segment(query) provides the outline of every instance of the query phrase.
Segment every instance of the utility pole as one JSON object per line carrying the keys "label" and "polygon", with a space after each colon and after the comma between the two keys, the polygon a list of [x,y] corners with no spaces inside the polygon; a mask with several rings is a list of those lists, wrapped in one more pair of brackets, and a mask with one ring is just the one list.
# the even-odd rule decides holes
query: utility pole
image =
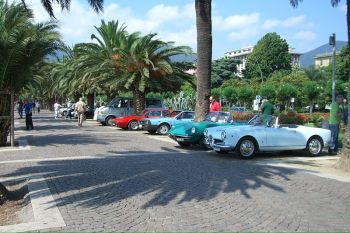
{"label": "utility pole", "polygon": [[336,44],[336,36],[334,32],[329,38],[329,45],[332,45],[333,47],[332,52],[333,50],[332,63],[332,102],[335,102],[336,94],[336,52],[335,48]]}

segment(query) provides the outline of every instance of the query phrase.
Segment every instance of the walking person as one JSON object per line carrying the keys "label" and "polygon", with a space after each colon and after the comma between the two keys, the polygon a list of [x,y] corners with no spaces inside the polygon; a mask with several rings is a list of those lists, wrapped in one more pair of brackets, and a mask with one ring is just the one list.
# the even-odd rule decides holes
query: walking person
{"label": "walking person", "polygon": [[62,106],[56,101],[54,104],[54,116],[56,120],[59,116],[59,110]]}
{"label": "walking person", "polygon": [[83,101],[81,97],[80,97],[78,102],[75,105],[75,110],[78,114],[78,126],[81,127],[82,127],[82,124],[84,120],[86,109],[86,105]]}
{"label": "walking person", "polygon": [[33,105],[30,100],[27,100],[25,104],[24,105],[25,114],[26,124],[26,130],[32,130],[34,128],[33,125],[32,117]]}
{"label": "walking person", "polygon": [[328,152],[331,154],[336,155],[338,151],[338,140],[339,128],[341,120],[343,116],[343,114],[340,107],[343,103],[343,97],[342,95],[338,95],[335,102],[332,102],[331,107],[329,121],[329,128],[331,131],[331,139],[330,146]]}
{"label": "walking person", "polygon": [[210,96],[209,101],[210,99],[210,112],[220,111],[220,103],[216,100],[214,96]]}

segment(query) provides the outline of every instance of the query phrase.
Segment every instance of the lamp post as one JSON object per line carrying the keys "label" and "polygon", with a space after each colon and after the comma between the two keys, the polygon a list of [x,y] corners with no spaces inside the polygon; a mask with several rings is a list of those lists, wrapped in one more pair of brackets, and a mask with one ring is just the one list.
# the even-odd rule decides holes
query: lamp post
{"label": "lamp post", "polygon": [[335,48],[336,42],[336,37],[334,32],[329,38],[329,45],[331,45],[333,46],[332,51],[333,51],[332,62],[332,102],[335,102],[336,86],[336,52]]}

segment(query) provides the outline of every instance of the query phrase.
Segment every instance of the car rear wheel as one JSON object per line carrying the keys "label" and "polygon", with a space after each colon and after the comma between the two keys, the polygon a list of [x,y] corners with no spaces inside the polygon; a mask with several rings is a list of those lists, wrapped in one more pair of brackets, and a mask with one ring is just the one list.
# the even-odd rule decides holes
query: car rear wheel
{"label": "car rear wheel", "polygon": [[241,157],[241,158],[245,159],[249,159],[253,157],[257,149],[256,143],[254,139],[249,137],[245,137],[240,140],[237,145],[237,149],[236,149],[238,153]]}
{"label": "car rear wheel", "polygon": [[169,130],[170,130],[170,126],[168,124],[164,123],[165,124],[161,124],[158,128],[158,133],[162,135],[164,135],[168,134]]}
{"label": "car rear wheel", "polygon": [[322,152],[323,146],[323,142],[321,138],[317,136],[312,136],[308,141],[306,147],[306,151],[307,151],[309,155],[313,156],[317,156]]}
{"label": "car rear wheel", "polygon": [[111,126],[115,125],[114,121],[112,120],[116,117],[110,116],[106,118],[105,122],[107,126]]}
{"label": "car rear wheel", "polygon": [[133,120],[129,122],[128,127],[129,130],[138,130],[139,126],[138,121],[134,120]]}

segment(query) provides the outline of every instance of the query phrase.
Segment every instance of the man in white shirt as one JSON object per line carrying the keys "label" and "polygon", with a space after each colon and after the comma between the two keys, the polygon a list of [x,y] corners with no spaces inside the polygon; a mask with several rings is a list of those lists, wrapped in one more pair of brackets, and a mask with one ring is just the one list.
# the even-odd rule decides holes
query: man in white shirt
{"label": "man in white shirt", "polygon": [[59,110],[61,106],[58,102],[57,104],[57,100],[54,105],[54,113],[55,119],[57,119],[59,115]]}

